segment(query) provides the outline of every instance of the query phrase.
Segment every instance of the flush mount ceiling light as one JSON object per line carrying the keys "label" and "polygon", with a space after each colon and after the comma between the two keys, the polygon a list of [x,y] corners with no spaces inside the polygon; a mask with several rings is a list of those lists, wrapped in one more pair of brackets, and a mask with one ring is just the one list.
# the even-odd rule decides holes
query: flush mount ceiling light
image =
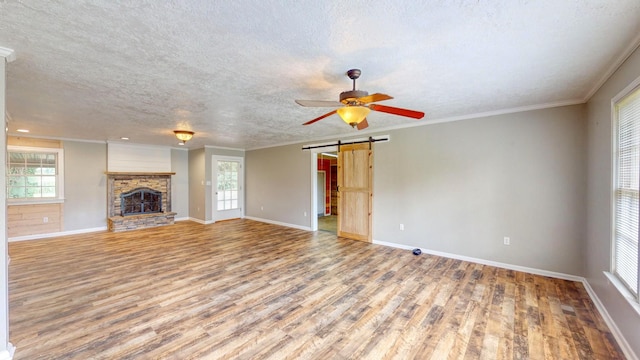
{"label": "flush mount ceiling light", "polygon": [[186,130],[174,130],[174,133],[177,138],[184,144],[185,143],[193,137],[194,133],[194,132]]}

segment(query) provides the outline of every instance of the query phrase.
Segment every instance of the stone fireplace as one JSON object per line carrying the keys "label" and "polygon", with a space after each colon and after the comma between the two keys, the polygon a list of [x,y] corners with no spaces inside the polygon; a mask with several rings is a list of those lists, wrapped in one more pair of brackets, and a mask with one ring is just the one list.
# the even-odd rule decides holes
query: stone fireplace
{"label": "stone fireplace", "polygon": [[176,173],[137,173],[107,172],[108,208],[108,227],[110,231],[117,232],[173,224],[176,213],[171,211],[171,176]]}

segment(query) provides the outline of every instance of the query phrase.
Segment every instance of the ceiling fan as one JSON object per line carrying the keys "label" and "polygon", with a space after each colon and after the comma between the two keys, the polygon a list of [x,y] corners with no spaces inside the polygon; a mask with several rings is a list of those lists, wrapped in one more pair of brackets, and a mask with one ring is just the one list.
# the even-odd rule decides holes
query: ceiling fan
{"label": "ceiling fan", "polygon": [[351,69],[346,74],[349,78],[353,80],[353,89],[340,93],[340,101],[306,100],[294,100],[297,104],[307,107],[339,107],[339,108],[321,116],[306,122],[302,125],[309,125],[337,113],[346,123],[360,130],[367,128],[368,124],[366,117],[371,110],[418,119],[424,118],[424,113],[417,111],[387,106],[372,103],[394,98],[386,94],[376,93],[369,95],[367,91],[356,90],[356,80],[361,76],[361,69]]}

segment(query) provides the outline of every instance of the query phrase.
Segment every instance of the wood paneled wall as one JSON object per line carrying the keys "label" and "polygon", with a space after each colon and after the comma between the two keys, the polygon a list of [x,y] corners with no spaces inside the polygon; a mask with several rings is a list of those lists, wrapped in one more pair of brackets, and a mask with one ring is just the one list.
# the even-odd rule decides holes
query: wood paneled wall
{"label": "wood paneled wall", "polygon": [[8,206],[7,215],[8,238],[32,235],[60,232],[63,230],[63,204],[59,203],[45,204],[14,205]]}

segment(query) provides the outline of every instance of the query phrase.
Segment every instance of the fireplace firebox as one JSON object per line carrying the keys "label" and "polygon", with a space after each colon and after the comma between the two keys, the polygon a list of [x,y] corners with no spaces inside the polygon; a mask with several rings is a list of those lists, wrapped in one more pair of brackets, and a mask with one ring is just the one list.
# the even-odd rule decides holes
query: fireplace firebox
{"label": "fireplace firebox", "polygon": [[121,216],[126,216],[142,214],[158,213],[162,212],[162,193],[146,187],[138,188],[120,195],[121,201]]}

